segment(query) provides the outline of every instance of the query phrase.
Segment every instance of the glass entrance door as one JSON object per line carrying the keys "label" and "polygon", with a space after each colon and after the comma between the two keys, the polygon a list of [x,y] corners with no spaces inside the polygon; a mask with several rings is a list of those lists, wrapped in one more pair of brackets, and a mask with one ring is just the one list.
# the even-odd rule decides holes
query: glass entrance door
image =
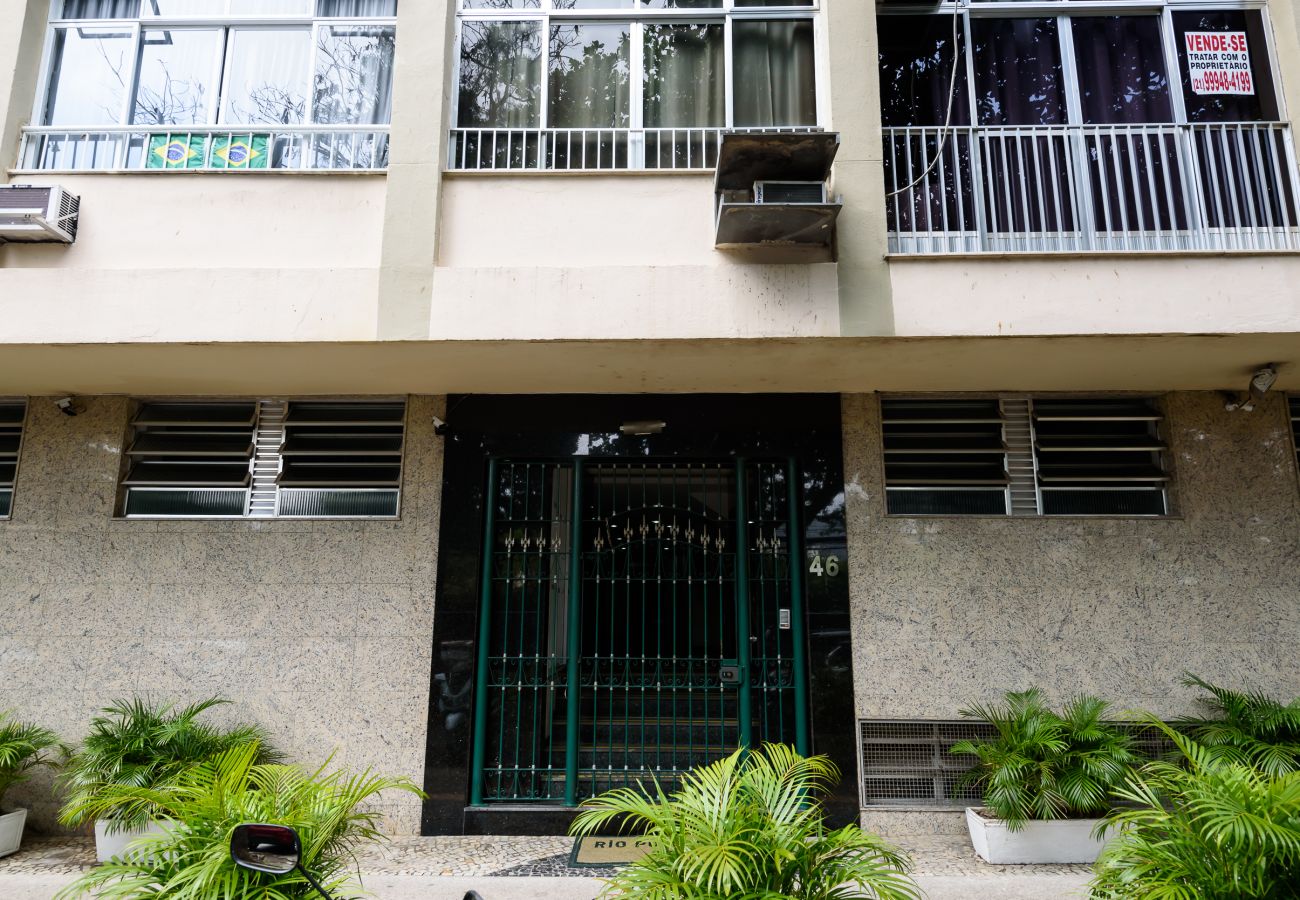
{"label": "glass entrance door", "polygon": [[670,789],[681,772],[760,741],[782,741],[808,748],[801,572],[789,562],[800,558],[794,462],[788,460],[666,461],[577,459],[560,461],[491,460],[481,590],[471,804],[535,802],[571,805],[610,788],[656,779]]}

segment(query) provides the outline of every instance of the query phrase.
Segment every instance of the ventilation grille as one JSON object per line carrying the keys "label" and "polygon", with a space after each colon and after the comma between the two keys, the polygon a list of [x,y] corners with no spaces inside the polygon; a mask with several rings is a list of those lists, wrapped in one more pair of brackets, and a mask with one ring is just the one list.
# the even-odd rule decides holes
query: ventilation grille
{"label": "ventilation grille", "polygon": [[1002,409],[997,399],[941,399],[887,398],[882,400],[883,447],[888,511],[893,514],[984,514],[1005,515],[1007,511],[1007,456]]}
{"label": "ventilation grille", "polygon": [[21,400],[0,400],[0,518],[7,517],[11,514],[13,492],[21,447],[23,429],[26,413],[26,402]]}
{"label": "ventilation grille", "polygon": [[250,463],[253,453],[254,425],[257,410],[254,402],[143,402],[132,422],[133,432],[127,451],[127,474],[122,485],[127,488],[125,515],[161,515],[238,516],[244,513],[250,479]]}
{"label": "ventilation grille", "polygon": [[1004,418],[1004,433],[1007,450],[1006,464],[1009,481],[1009,498],[1011,515],[1032,516],[1039,514],[1039,508],[1035,462],[1033,450],[1033,438],[1029,400],[1022,398],[1001,400],[1001,406]]}
{"label": "ventilation grille", "polygon": [[[969,805],[981,801],[981,788],[961,783],[976,761],[973,756],[952,754],[951,749],[957,741],[986,739],[996,736],[995,727],[985,722],[904,720],[861,720],[859,731],[861,770],[861,806],[889,805],[950,807]],[[1134,736],[1134,752],[1146,759],[1165,757],[1175,749],[1172,742],[1158,731],[1138,725],[1120,724]]]}
{"label": "ventilation grille", "polygon": [[1158,433],[1162,417],[1152,400],[1127,398],[1033,400],[1032,405],[1035,454],[1042,512],[1047,515],[1164,515],[1166,511],[1165,488],[1168,477],[1163,465],[1164,444]]}
{"label": "ventilation grille", "polygon": [[284,421],[284,440],[280,450],[280,511],[282,515],[396,515],[403,458],[405,406],[403,401],[371,402],[302,401],[290,403]]}
{"label": "ventilation grille", "polygon": [[66,191],[63,191],[59,212],[58,225],[66,231],[73,240],[77,237],[79,223],[79,213],[80,197],[72,195]]}
{"label": "ventilation grille", "polygon": [[826,202],[825,182],[810,182],[760,181],[755,183],[755,201],[759,203],[772,204],[822,204]]}
{"label": "ventilation grille", "polygon": [[47,187],[16,185],[7,185],[4,190],[0,190],[0,211],[19,209],[36,209],[47,210],[53,188]]}

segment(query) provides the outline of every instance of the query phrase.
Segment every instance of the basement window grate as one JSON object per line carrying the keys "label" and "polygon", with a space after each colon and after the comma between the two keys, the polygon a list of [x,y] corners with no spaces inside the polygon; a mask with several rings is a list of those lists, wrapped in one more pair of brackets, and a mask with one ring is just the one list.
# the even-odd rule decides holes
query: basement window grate
{"label": "basement window grate", "polygon": [[[957,741],[987,739],[997,735],[992,724],[974,721],[898,720],[859,720],[860,800],[862,806],[959,807],[977,803],[982,799],[979,787],[962,782],[974,763],[974,756],[952,754],[951,749]],[[1135,753],[1147,760],[1166,756],[1174,750],[1172,742],[1160,732],[1142,725],[1122,723],[1133,734]]]}
{"label": "basement window grate", "polygon": [[7,518],[11,515],[14,490],[27,409],[26,400],[0,399],[0,518]]}

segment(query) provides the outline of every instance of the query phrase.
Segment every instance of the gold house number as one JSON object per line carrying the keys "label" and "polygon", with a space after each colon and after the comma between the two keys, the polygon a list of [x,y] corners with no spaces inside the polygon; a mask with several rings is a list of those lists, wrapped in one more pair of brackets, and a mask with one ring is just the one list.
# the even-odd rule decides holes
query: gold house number
{"label": "gold house number", "polygon": [[839,574],[841,565],[839,557],[835,555],[826,555],[824,563],[820,553],[814,553],[809,564],[809,573],[815,576],[835,577]]}

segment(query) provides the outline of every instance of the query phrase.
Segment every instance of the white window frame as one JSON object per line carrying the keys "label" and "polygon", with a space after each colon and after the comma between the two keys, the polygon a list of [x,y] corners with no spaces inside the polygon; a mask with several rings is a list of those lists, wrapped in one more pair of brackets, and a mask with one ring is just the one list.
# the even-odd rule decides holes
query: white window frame
{"label": "white window frame", "polygon": [[693,9],[653,9],[643,6],[644,0],[634,0],[631,7],[612,7],[574,10],[554,8],[552,0],[540,0],[537,7],[506,9],[467,8],[462,0],[458,0],[453,42],[451,128],[459,128],[460,67],[463,23],[467,21],[524,22],[538,21],[541,26],[541,43],[538,130],[553,128],[549,123],[550,30],[551,24],[630,24],[629,47],[629,113],[627,130],[636,131],[644,129],[644,25],[649,24],[722,24],[724,45],[725,113],[722,125],[701,127],[733,128],[733,77],[732,26],[735,21],[808,20],[813,25],[816,125],[774,127],[826,128],[829,106],[823,7],[818,0],[811,5],[793,6],[738,6],[731,0],[725,0],[716,7]]}
{"label": "white window frame", "polygon": [[1256,11],[1260,12],[1269,72],[1278,109],[1278,122],[1289,120],[1267,0],[988,0],[943,0],[937,5],[892,4],[888,7],[877,6],[877,16],[907,15],[961,16],[963,49],[970,127],[999,127],[979,125],[975,89],[973,47],[970,23],[974,18],[1055,18],[1062,68],[1062,87],[1066,102],[1066,117],[1063,125],[1082,125],[1081,91],[1070,19],[1092,16],[1159,16],[1163,54],[1173,117],[1169,124],[1186,125],[1187,121],[1178,53],[1175,43],[1172,16],[1175,12],[1213,11]]}
{"label": "white window frame", "polygon": [[[310,14],[173,16],[160,17],[137,15],[131,18],[101,19],[67,19],[62,17],[63,0],[54,0],[47,28],[40,72],[31,121],[43,125],[55,67],[54,50],[57,31],[71,28],[100,28],[130,33],[133,47],[123,106],[116,122],[89,122],[68,124],[69,129],[81,126],[130,126],[138,84],[142,34],[145,30],[221,30],[220,55],[214,62],[214,83],[218,88],[217,95],[210,103],[207,123],[196,123],[195,127],[275,127],[273,123],[254,123],[221,121],[227,102],[233,34],[236,29],[280,29],[296,27],[307,29],[310,36],[307,76],[308,91],[303,122],[294,127],[316,126],[312,93],[318,59],[321,28],[332,26],[367,26],[392,28],[396,34],[397,17],[318,17],[314,15],[315,0],[310,5]],[[227,10],[231,0],[225,0]]]}

